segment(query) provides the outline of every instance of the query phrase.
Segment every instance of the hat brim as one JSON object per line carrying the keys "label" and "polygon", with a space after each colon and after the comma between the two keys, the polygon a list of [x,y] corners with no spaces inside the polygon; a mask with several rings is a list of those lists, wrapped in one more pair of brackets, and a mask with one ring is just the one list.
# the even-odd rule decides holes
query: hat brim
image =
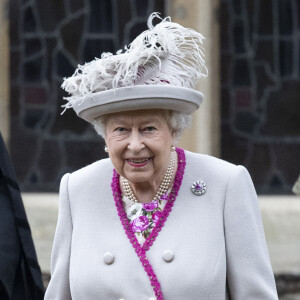
{"label": "hat brim", "polygon": [[77,100],[73,107],[78,116],[93,124],[93,120],[100,116],[107,114],[128,111],[146,109],[165,109],[178,111],[183,113],[190,114],[199,108],[203,100],[203,94],[195,90],[188,88],[166,85],[135,85],[137,86],[124,87],[103,91],[89,95]]}

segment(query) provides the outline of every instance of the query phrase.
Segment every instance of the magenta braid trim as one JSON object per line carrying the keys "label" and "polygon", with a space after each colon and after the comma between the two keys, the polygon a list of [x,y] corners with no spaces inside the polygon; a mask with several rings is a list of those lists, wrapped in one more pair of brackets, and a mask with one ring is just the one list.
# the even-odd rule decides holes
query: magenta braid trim
{"label": "magenta braid trim", "polygon": [[131,229],[130,222],[127,217],[126,211],[122,202],[122,193],[120,188],[119,179],[119,175],[114,168],[113,172],[113,176],[111,185],[114,199],[120,219],[126,234],[131,243],[135,250],[149,278],[154,291],[157,298],[157,300],[163,300],[163,296],[160,284],[157,278],[151,265],[146,256],[146,251],[151,247],[155,240],[158,234],[161,230],[168,216],[172,209],[174,203],[178,194],[182,181],[186,164],[184,151],[179,148],[175,148],[178,155],[178,166],[173,185],[172,189],[168,197],[167,203],[162,211],[162,215],[160,219],[142,246],[139,243],[134,233]]}

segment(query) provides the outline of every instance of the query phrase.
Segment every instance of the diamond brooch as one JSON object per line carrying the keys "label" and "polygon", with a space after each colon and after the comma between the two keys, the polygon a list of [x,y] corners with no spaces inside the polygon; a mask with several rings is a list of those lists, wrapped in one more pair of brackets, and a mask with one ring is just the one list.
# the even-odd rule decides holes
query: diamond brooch
{"label": "diamond brooch", "polygon": [[199,196],[203,195],[206,191],[207,189],[206,184],[201,180],[197,180],[199,181],[195,181],[192,185],[191,189],[194,194],[198,196]]}

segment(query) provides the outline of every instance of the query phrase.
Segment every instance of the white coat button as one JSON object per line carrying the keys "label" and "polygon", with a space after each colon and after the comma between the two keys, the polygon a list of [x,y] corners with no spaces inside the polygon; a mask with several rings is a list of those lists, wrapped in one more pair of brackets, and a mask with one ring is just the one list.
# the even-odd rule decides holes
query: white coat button
{"label": "white coat button", "polygon": [[169,262],[173,261],[174,257],[174,255],[172,251],[170,250],[166,250],[162,253],[164,254],[162,255],[164,260],[167,262]]}
{"label": "white coat button", "polygon": [[103,257],[104,262],[109,265],[113,263],[114,259],[114,257],[110,252],[106,252]]}

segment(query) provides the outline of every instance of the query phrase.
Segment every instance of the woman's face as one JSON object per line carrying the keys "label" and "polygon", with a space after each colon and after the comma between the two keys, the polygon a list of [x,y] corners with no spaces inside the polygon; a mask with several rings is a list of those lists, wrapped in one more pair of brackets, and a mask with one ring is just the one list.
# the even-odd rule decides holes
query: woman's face
{"label": "woman's face", "polygon": [[160,110],[141,110],[110,114],[106,121],[106,143],[109,149],[109,155],[116,170],[119,174],[133,183],[146,182],[152,183],[152,181],[161,180],[165,173],[169,163],[171,150],[174,140],[174,135],[168,125],[166,119],[166,111]]}

